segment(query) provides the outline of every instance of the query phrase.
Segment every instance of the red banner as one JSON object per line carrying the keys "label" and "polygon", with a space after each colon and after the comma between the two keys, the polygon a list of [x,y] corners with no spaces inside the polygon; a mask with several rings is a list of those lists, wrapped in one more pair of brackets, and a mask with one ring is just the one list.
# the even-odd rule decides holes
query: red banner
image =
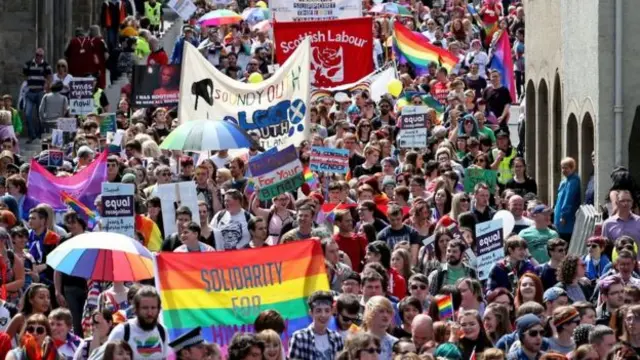
{"label": "red banner", "polygon": [[357,81],[373,71],[373,21],[371,17],[338,20],[305,22],[274,22],[274,34],[276,42],[276,56],[278,63],[283,64],[306,36],[311,37],[312,52],[311,57],[311,80],[314,87],[333,87]]}

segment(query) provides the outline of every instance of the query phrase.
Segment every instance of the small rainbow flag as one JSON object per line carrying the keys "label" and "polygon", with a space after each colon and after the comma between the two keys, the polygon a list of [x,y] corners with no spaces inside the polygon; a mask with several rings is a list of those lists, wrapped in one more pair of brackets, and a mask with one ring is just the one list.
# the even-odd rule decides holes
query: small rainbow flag
{"label": "small rainbow flag", "polygon": [[162,252],[157,255],[155,277],[162,301],[162,317],[170,341],[200,325],[202,329],[202,335],[207,341],[219,344],[225,353],[233,335],[239,331],[253,332],[253,323],[260,312],[269,309],[278,311],[285,320],[286,330],[283,336],[283,343],[287,345],[294,331],[305,328],[311,323],[307,299],[315,291],[329,289],[323,253],[319,241],[308,240],[257,249],[240,250],[231,252],[177,253]]}
{"label": "small rainbow flag", "polygon": [[401,63],[409,63],[414,67],[417,74],[420,75],[427,73],[429,64],[435,62],[446,69],[450,72],[457,63],[459,58],[447,51],[431,44],[428,39],[421,34],[410,30],[398,21],[394,22],[393,41],[394,52]]}
{"label": "small rainbow flag", "polygon": [[453,307],[451,295],[441,295],[437,300],[437,304],[439,313],[440,321],[449,319],[453,319],[454,310]]}
{"label": "small rainbow flag", "polygon": [[319,183],[317,179],[315,177],[313,173],[308,166],[305,166],[303,170],[303,174],[305,182],[310,186],[311,190],[317,189],[319,187]]}
{"label": "small rainbow flag", "polygon": [[143,237],[144,241],[144,245],[148,250],[153,252],[157,252],[161,251],[162,243],[163,241],[160,230],[156,223],[152,219],[142,215],[136,213],[135,218],[135,230],[141,233]]}
{"label": "small rainbow flag", "polygon": [[89,229],[93,229],[97,222],[97,216],[95,212],[90,209],[80,201],[66,192],[62,190],[60,193],[61,199],[63,202],[85,220]]}

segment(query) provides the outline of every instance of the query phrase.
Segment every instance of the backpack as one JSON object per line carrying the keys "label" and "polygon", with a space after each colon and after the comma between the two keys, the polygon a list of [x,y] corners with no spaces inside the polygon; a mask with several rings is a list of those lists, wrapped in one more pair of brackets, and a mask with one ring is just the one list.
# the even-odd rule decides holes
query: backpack
{"label": "backpack", "polygon": [[[219,224],[220,221],[223,217],[228,211],[226,210],[222,210],[216,215],[215,220],[216,224]],[[251,218],[251,216],[248,212],[243,209],[243,214],[244,212],[246,222],[248,223]]]}
{"label": "backpack", "polygon": [[[124,333],[123,340],[128,343],[130,338],[131,328],[130,324],[127,320],[124,325]],[[166,342],[166,333],[164,327],[160,324],[158,323],[156,327],[160,335],[161,340],[163,344]]]}

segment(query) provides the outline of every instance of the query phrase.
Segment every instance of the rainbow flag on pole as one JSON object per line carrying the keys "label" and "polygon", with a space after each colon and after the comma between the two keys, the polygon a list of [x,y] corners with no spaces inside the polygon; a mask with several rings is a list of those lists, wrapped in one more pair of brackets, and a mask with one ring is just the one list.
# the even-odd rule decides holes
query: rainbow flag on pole
{"label": "rainbow flag on pole", "polygon": [[418,75],[426,74],[430,63],[434,62],[445,68],[450,72],[457,63],[459,59],[454,55],[446,50],[431,44],[428,39],[421,34],[410,30],[398,21],[395,21],[393,31],[393,46],[394,52],[401,63],[409,63],[414,67]]}
{"label": "rainbow flag on pole", "polygon": [[452,301],[451,295],[443,295],[437,300],[437,304],[439,313],[440,322],[448,319],[453,319],[454,315],[454,311]]}
{"label": "rainbow flag on pole", "polygon": [[89,229],[93,229],[97,222],[97,216],[95,212],[90,209],[77,199],[64,191],[61,191],[61,197],[64,203],[73,210],[81,217],[85,220]]}
{"label": "rainbow flag on pole", "polygon": [[517,102],[517,97],[515,83],[515,78],[514,69],[511,52],[511,46],[509,41],[509,37],[506,31],[502,31],[494,45],[493,51],[489,65],[489,69],[494,69],[500,72],[502,85],[508,89],[513,103]]}
{"label": "rainbow flag on pole", "polygon": [[253,322],[262,310],[272,309],[277,311],[285,318],[286,330],[282,344],[287,344],[293,332],[311,324],[306,299],[315,291],[329,289],[322,249],[319,242],[311,240],[275,246],[229,252],[185,253],[159,253],[155,258],[156,270],[155,274],[156,286],[160,291],[162,302],[162,321],[168,330],[170,340],[198,326],[202,327],[203,337],[210,342],[219,344],[226,353],[226,348],[235,332],[240,331],[253,332]]}

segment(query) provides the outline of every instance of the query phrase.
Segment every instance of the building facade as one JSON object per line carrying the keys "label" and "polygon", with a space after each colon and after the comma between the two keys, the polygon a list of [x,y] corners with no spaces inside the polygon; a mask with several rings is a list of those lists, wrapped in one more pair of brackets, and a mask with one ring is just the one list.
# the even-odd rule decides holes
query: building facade
{"label": "building facade", "polygon": [[[596,204],[603,204],[610,186],[610,173],[617,164],[628,167],[636,178],[640,178],[640,108],[640,62],[638,58],[640,51],[640,23],[635,20],[640,13],[637,0],[524,0],[526,19],[525,42],[526,46],[525,99],[526,158],[529,174],[537,179],[540,197],[552,204],[561,178],[560,161],[565,156],[573,157],[577,163],[584,190],[591,175],[595,175]],[[616,57],[616,38],[621,42],[619,57]],[[620,124],[618,137],[616,140],[616,118]],[[621,75],[616,82],[616,67],[620,69]],[[595,161],[590,157],[595,151]]]}

